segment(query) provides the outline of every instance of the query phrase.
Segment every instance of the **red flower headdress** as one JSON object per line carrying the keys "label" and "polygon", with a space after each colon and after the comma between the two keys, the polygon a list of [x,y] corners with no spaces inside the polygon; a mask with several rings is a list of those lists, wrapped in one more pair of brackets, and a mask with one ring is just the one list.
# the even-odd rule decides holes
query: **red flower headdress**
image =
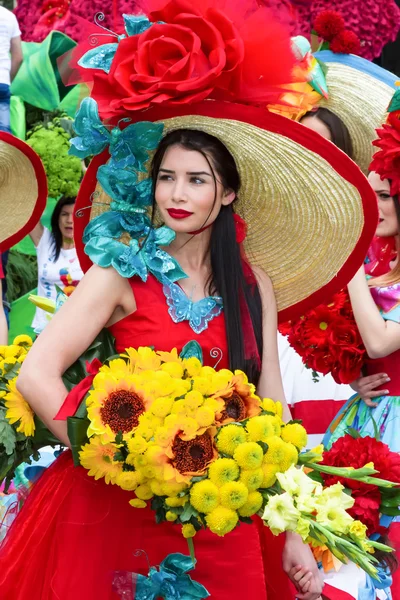
{"label": "red flower headdress", "polygon": [[377,132],[379,138],[372,143],[379,149],[374,156],[369,169],[378,173],[382,180],[387,179],[391,181],[391,196],[400,195],[400,89],[395,92],[388,109],[389,114],[386,123]]}

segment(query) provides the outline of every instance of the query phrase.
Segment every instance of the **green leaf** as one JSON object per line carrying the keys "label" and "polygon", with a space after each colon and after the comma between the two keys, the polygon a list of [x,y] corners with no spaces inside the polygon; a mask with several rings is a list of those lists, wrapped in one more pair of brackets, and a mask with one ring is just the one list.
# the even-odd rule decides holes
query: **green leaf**
{"label": "green leaf", "polygon": [[191,340],[184,346],[180,354],[180,358],[185,359],[196,357],[203,365],[203,354],[202,349],[198,342],[194,340]]}
{"label": "green leaf", "polygon": [[240,516],[239,518],[240,522],[247,524],[252,525],[253,523],[252,519],[249,517],[244,517]]}
{"label": "green leaf", "polygon": [[119,431],[116,435],[115,439],[115,443],[118,445],[122,444],[123,442],[123,435],[121,431]]}
{"label": "green leaf", "polygon": [[397,88],[393,96],[388,108],[388,112],[394,112],[400,110],[400,89],[398,88]]}
{"label": "green leaf", "polygon": [[290,420],[287,424],[287,425],[294,424],[302,424],[303,422],[302,420],[298,419],[292,419],[294,420]]}
{"label": "green leaf", "polygon": [[362,437],[360,433],[355,429],[351,427],[350,427],[346,429],[346,433],[350,435],[353,439],[357,439]]}
{"label": "green leaf", "polygon": [[374,430],[374,436],[377,441],[380,441],[380,435],[378,427],[376,422],[372,415],[371,418]]}
{"label": "green leaf", "polygon": [[190,503],[191,502],[187,502],[184,507],[184,509],[180,517],[181,522],[184,523],[190,521],[192,517],[198,517],[199,513],[194,509]]}
{"label": "green leaf", "polygon": [[79,458],[79,453],[83,445],[88,442],[87,432],[90,422],[88,419],[82,419],[75,417],[67,417],[67,426],[68,436],[71,443],[71,449],[73,457],[74,465],[79,467],[80,463]]}
{"label": "green leaf", "polygon": [[381,504],[380,512],[383,514],[390,516],[399,516],[400,514],[400,509],[396,507],[392,507],[392,508],[386,506],[382,506]]}
{"label": "green leaf", "polygon": [[7,455],[12,455],[16,444],[17,439],[16,434],[14,429],[5,416],[5,409],[0,409],[0,442],[4,447]]}
{"label": "green leaf", "polygon": [[269,447],[267,443],[260,441],[257,442],[257,443],[262,449],[264,454],[266,454],[268,450]]}

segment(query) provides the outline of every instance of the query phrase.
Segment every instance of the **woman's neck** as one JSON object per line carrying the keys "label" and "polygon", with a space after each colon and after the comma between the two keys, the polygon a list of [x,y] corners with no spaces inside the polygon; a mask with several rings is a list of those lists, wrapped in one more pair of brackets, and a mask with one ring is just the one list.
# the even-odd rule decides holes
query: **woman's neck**
{"label": "woman's neck", "polygon": [[203,231],[195,235],[189,234],[177,233],[174,240],[165,250],[177,260],[183,270],[188,273],[206,268],[210,269],[210,248],[211,228]]}
{"label": "woman's neck", "polygon": [[75,244],[73,239],[69,238],[63,236],[62,241],[62,248],[65,249],[71,249],[75,247]]}

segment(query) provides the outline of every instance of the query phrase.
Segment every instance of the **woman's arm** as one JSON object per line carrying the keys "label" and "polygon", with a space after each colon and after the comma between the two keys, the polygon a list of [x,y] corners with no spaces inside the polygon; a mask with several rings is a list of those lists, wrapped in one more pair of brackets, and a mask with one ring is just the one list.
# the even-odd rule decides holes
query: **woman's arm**
{"label": "woman's arm", "polygon": [[368,354],[372,358],[378,358],[387,356],[400,348],[400,324],[390,321],[385,321],[382,317],[371,295],[365,276],[364,267],[361,267],[352,280],[348,285],[348,289],[352,307],[356,322]]}
{"label": "woman's arm", "polygon": [[0,345],[7,345],[8,343],[8,329],[6,317],[4,310],[2,299],[2,282],[0,278]]}
{"label": "woman's arm", "polygon": [[66,370],[88,347],[103,327],[135,311],[134,297],[128,281],[124,279],[112,268],[104,269],[93,265],[72,295],[43,331],[31,349],[21,369],[17,382],[17,387],[34,411],[54,434],[65,444],[69,445],[66,422],[54,421],[54,417],[68,394],[61,377]]}
{"label": "woman's arm", "polygon": [[44,231],[44,227],[41,223],[40,220],[39,222],[35,227],[29,234],[36,248],[39,244],[41,239]]}
{"label": "woman's arm", "polygon": [[261,374],[257,392],[262,397],[269,397],[282,403],[283,407],[283,420],[288,422],[291,418],[290,411],[285,398],[283,387],[279,361],[277,341],[277,307],[273,287],[270,279],[261,269],[253,268],[254,272],[256,276],[261,296],[263,312],[263,350]]}

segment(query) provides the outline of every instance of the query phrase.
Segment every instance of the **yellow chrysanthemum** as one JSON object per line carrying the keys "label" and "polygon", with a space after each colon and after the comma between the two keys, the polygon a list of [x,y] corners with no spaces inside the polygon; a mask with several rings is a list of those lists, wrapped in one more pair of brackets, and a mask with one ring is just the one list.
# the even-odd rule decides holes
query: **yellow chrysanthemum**
{"label": "yellow chrysanthemum", "polygon": [[221,428],[219,431],[216,445],[219,451],[232,457],[236,449],[239,445],[244,444],[247,440],[247,435],[245,429],[239,425],[230,424]]}
{"label": "yellow chrysanthemum", "polygon": [[135,508],[146,508],[147,504],[145,501],[138,499],[133,499],[129,501],[129,503],[130,505]]}
{"label": "yellow chrysanthemum", "polygon": [[115,483],[124,490],[131,491],[135,490],[139,484],[139,479],[137,473],[132,471],[122,471],[116,476]]}
{"label": "yellow chrysanthemum", "polygon": [[142,454],[147,450],[148,446],[148,442],[142,437],[138,435],[134,435],[133,437],[129,439],[127,444],[129,452],[136,455],[138,454]]}
{"label": "yellow chrysanthemum", "polygon": [[[136,455],[132,460],[132,466],[133,466],[137,469],[139,469],[147,465],[148,464],[148,460],[146,456],[144,455]],[[132,455],[128,455],[128,457],[125,461],[129,463],[127,464],[131,464],[128,460],[129,456],[131,456]]]}
{"label": "yellow chrysanthemum", "polygon": [[13,345],[22,346],[29,348],[31,347],[33,343],[32,338],[28,335],[23,334],[15,337],[13,341]]}
{"label": "yellow chrysanthemum", "polygon": [[224,401],[221,399],[210,398],[206,398],[203,404],[203,407],[208,408],[215,414],[221,412],[223,409],[224,405]]}
{"label": "yellow chrysanthemum", "polygon": [[0,390],[0,399],[6,396],[7,392],[3,390]]}
{"label": "yellow chrysanthemum", "polygon": [[165,499],[165,503],[167,507],[174,508],[184,506],[188,501],[188,497],[186,496],[182,496],[184,497],[168,497]]}
{"label": "yellow chrysanthemum", "polygon": [[177,432],[172,429],[172,428],[160,427],[155,431],[154,440],[157,445],[164,448],[168,447],[171,443]]}
{"label": "yellow chrysanthemum", "polygon": [[166,520],[170,522],[173,522],[177,520],[178,516],[177,514],[171,511],[167,511],[166,514]]}
{"label": "yellow chrysanthemum", "polygon": [[205,406],[201,406],[195,413],[195,419],[198,423],[200,427],[207,427],[213,424],[215,420],[215,414],[210,408]]}
{"label": "yellow chrysanthemum", "polygon": [[139,347],[137,350],[132,348],[126,349],[126,352],[129,358],[135,373],[148,370],[156,370],[160,368],[161,364],[161,359],[151,348],[147,347]]}
{"label": "yellow chrysanthemum", "polygon": [[222,506],[218,506],[211,512],[206,516],[206,522],[208,527],[211,531],[219,536],[223,536],[232,531],[236,526],[238,522],[238,516],[237,512],[231,509]]}
{"label": "yellow chrysanthemum", "polygon": [[164,492],[160,495],[165,495],[170,497],[178,495],[178,494],[187,489],[187,485],[182,483],[170,482],[164,482],[162,487],[163,491]]}
{"label": "yellow chrysanthemum", "polygon": [[184,402],[186,406],[187,407],[191,409],[196,409],[202,405],[204,400],[204,398],[200,392],[194,390],[188,393],[187,393],[185,397]]}
{"label": "yellow chrysanthemum", "polygon": [[249,492],[246,486],[241,482],[233,481],[225,484],[220,488],[220,497],[221,505],[232,510],[236,510],[243,506],[247,501]]}
{"label": "yellow chrysanthemum", "polygon": [[205,396],[209,395],[211,392],[211,384],[210,379],[206,377],[196,376],[193,380],[193,390],[198,392]]}
{"label": "yellow chrysanthemum", "polygon": [[207,514],[214,510],[219,504],[219,490],[216,485],[209,480],[204,480],[194,484],[190,491],[190,498],[192,506],[199,512]]}
{"label": "yellow chrysanthemum", "polygon": [[251,470],[242,470],[241,472],[239,481],[241,481],[247,488],[250,492],[256,490],[261,487],[264,479],[264,473],[262,468]]}
{"label": "yellow chrysanthemum", "polygon": [[31,408],[17,389],[16,386],[16,378],[8,383],[9,391],[5,397],[6,417],[11,424],[19,423],[16,430],[28,437],[33,436],[35,431],[34,414]]}
{"label": "yellow chrysanthemum", "polygon": [[254,491],[249,493],[248,498],[246,502],[238,511],[239,515],[243,517],[250,517],[254,515],[261,509],[263,502],[263,498],[260,492]]}
{"label": "yellow chrysanthemum", "polygon": [[[179,395],[183,382],[174,379],[167,373],[163,371],[149,371],[149,378],[143,378],[144,373],[142,377],[142,388],[146,395],[154,399],[161,397],[169,397],[167,396],[176,397],[177,392]],[[176,391],[178,387],[179,392]]]}
{"label": "yellow chrysanthemum", "polygon": [[218,488],[229,482],[237,480],[239,476],[239,468],[235,460],[227,458],[218,458],[215,462],[211,463],[208,473],[209,478]]}
{"label": "yellow chrysanthemum", "polygon": [[195,357],[190,357],[192,358],[184,359],[183,364],[188,376],[191,377],[197,377],[200,373],[202,366],[201,362]]}
{"label": "yellow chrysanthemum", "polygon": [[272,464],[263,464],[262,467],[263,475],[263,479],[262,483],[260,487],[264,488],[268,488],[273,486],[277,479],[276,474],[279,470],[279,466]]}
{"label": "yellow chrysanthemum", "polygon": [[155,496],[160,496],[164,495],[163,490],[162,483],[163,482],[155,479],[152,479],[149,483],[151,491],[152,491]]}
{"label": "yellow chrysanthemum", "polygon": [[179,427],[183,432],[180,437],[185,440],[189,440],[195,437],[197,432],[198,432],[199,426],[197,422],[194,418],[188,417],[184,417],[179,420]]}
{"label": "yellow chrysanthemum", "polygon": [[153,493],[150,486],[147,484],[143,484],[138,487],[137,487],[135,492],[137,497],[138,498],[142,500],[148,500],[152,498],[153,497]]}
{"label": "yellow chrysanthemum", "polygon": [[163,418],[170,414],[174,402],[173,398],[169,397],[160,397],[155,400],[152,404],[150,410],[156,417]]}
{"label": "yellow chrysanthemum", "polygon": [[185,539],[193,538],[196,534],[196,530],[192,524],[188,523],[183,525],[182,526],[182,534]]}
{"label": "yellow chrysanthemum", "polygon": [[202,377],[205,377],[211,379],[215,374],[215,370],[211,367],[207,366],[203,366],[200,371],[200,374],[198,374]]}
{"label": "yellow chrysanthemum", "polygon": [[276,434],[276,430],[274,424],[275,418],[271,416],[267,415],[263,415],[250,418],[246,426],[246,429],[248,433],[248,439],[253,442],[264,441],[269,437]]}
{"label": "yellow chrysanthemum", "polygon": [[172,378],[179,379],[183,377],[184,370],[183,366],[179,363],[173,362],[167,362],[169,363],[164,363],[161,367],[162,370],[169,374]]}
{"label": "yellow chrysanthemum", "polygon": [[8,364],[9,360],[7,359],[13,358],[17,359],[20,355],[25,353],[24,349],[21,347],[13,344],[6,347],[4,355],[5,360]]}
{"label": "yellow chrysanthemum", "polygon": [[12,367],[19,362],[19,358],[12,356],[6,356],[0,363],[0,368],[4,371],[9,371],[11,367]]}
{"label": "yellow chrysanthemum", "polygon": [[163,363],[174,363],[181,364],[183,360],[179,357],[178,353],[177,348],[173,348],[170,352],[158,351],[157,350],[157,355],[159,356]]}
{"label": "yellow chrysanthemum", "polygon": [[183,399],[182,399],[175,401],[172,407],[171,412],[173,414],[183,414],[186,412],[187,408],[185,403]]}
{"label": "yellow chrysanthemum", "polygon": [[163,426],[169,430],[176,430],[179,420],[179,415],[175,414],[170,414],[165,418]]}
{"label": "yellow chrysanthemum", "polygon": [[281,432],[281,436],[284,441],[293,444],[299,451],[307,445],[307,433],[305,428],[301,424],[297,423],[291,423],[293,424],[288,424],[283,428]]}
{"label": "yellow chrysanthemum", "polygon": [[250,470],[259,468],[262,464],[263,460],[263,451],[260,445],[255,442],[245,442],[237,447],[234,453],[234,458],[241,468]]}
{"label": "yellow chrysanthemum", "polygon": [[283,441],[280,437],[274,436],[265,441],[268,445],[268,449],[264,457],[264,464],[271,464],[279,466],[279,471],[285,472],[292,464],[296,464],[298,459],[298,453],[294,445]]}
{"label": "yellow chrysanthemum", "polygon": [[115,483],[117,477],[122,471],[122,463],[114,461],[114,456],[117,449],[115,445],[111,444],[102,444],[99,437],[93,437],[88,444],[85,444],[79,454],[80,462],[83,467],[88,470],[90,476],[94,476],[96,480],[102,478],[104,478],[107,484]]}
{"label": "yellow chrysanthemum", "polygon": [[270,412],[274,414],[277,414],[277,408],[275,402],[270,398],[263,398],[261,402],[263,410]]}

